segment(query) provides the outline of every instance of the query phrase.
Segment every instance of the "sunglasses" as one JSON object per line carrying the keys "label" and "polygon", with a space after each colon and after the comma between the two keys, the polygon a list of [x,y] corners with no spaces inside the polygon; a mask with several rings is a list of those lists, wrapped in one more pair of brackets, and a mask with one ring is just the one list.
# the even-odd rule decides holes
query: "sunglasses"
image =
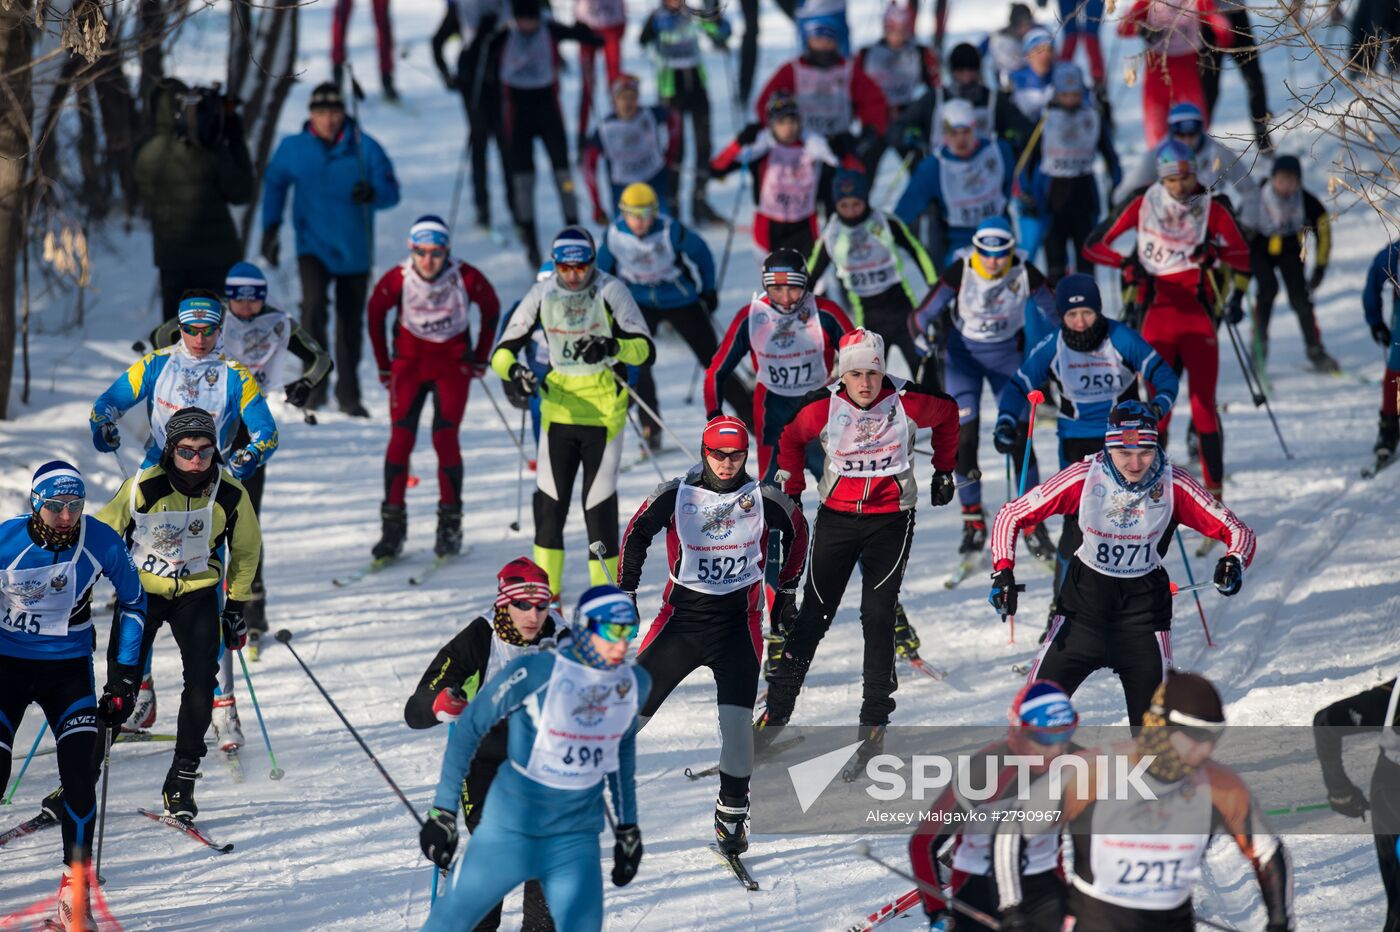
{"label": "sunglasses", "polygon": [[215,453],[215,448],[213,445],[199,449],[194,449],[186,447],[176,447],[174,451],[175,455],[186,461],[193,461],[197,458],[202,461],[207,462],[211,460]]}
{"label": "sunglasses", "polygon": [[547,611],[550,606],[549,600],[538,602],[534,602],[523,600],[513,600],[509,602],[510,607],[514,608],[520,611]]}
{"label": "sunglasses", "polygon": [[748,450],[738,450],[731,452],[725,452],[707,448],[705,449],[706,455],[719,462],[728,463],[740,463],[747,457]]}
{"label": "sunglasses", "polygon": [[1201,134],[1203,130],[1203,123],[1196,121],[1185,121],[1176,123],[1172,125],[1172,134],[1175,136],[1192,136]]}
{"label": "sunglasses", "polygon": [[413,255],[418,257],[439,258],[446,256],[448,251],[444,248],[434,247],[430,248],[416,247],[416,246],[411,249]]}
{"label": "sunglasses", "polygon": [[70,501],[63,501],[58,499],[51,498],[42,500],[42,509],[56,515],[66,512],[74,514],[80,514],[84,508],[85,498],[80,498]]}
{"label": "sunglasses", "polygon": [[572,274],[580,274],[586,271],[590,266],[586,263],[575,263],[561,262],[556,264],[556,270],[560,272],[566,272]]}
{"label": "sunglasses", "polygon": [[634,623],[620,622],[606,622],[598,624],[594,631],[605,640],[616,643],[630,641],[635,638],[639,630],[639,625]]}
{"label": "sunglasses", "polygon": [[203,325],[181,324],[180,328],[183,333],[188,335],[201,337],[211,335],[217,331],[218,325]]}

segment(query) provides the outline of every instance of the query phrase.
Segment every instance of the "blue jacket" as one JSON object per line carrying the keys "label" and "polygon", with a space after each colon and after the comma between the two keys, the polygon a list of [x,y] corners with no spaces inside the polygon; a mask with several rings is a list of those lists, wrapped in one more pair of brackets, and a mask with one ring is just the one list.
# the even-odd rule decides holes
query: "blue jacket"
{"label": "blue jacket", "polygon": [[[1109,319],[1107,340],[1118,353],[1123,364],[1149,382],[1157,393],[1150,401],[1165,413],[1171,410],[1179,389],[1179,377],[1136,331],[1118,321]],[[1022,417],[1027,405],[1026,394],[1053,381],[1059,386],[1060,379],[1053,366],[1059,351],[1059,334],[1058,329],[1034,347],[1000,394],[997,421],[1015,424]],[[1106,430],[1109,413],[1116,401],[1095,402],[1079,407],[1061,391],[1058,430],[1062,437],[1079,438],[1101,438]]]}
{"label": "blue jacket", "polygon": [[[653,249],[663,249],[663,238],[669,242],[669,248],[674,255],[674,278],[654,284],[641,284],[628,279],[628,270],[620,261],[616,249],[620,239],[636,242],[637,238],[627,226],[624,218],[620,214],[606,230],[598,249],[597,265],[599,269],[623,280],[639,307],[670,309],[696,304],[700,293],[715,290],[715,267],[712,252],[700,236],[688,230],[681,222],[662,215],[657,217],[650,231],[641,241]],[[695,279],[696,272],[700,278],[698,286]]]}
{"label": "blue jacket", "polygon": [[[1384,293],[1387,287],[1392,291],[1392,310],[1400,305],[1400,270],[1400,241],[1396,241],[1381,249],[1374,257],[1369,268],[1362,296],[1362,304],[1367,325],[1373,327],[1380,324],[1387,324],[1383,304]],[[1400,338],[1400,334],[1392,332],[1392,340]]]}
{"label": "blue jacket", "polygon": [[[483,815],[493,826],[535,837],[575,832],[597,832],[604,826],[602,783],[583,789],[556,789],[538,782],[525,774],[537,732],[536,719],[543,709],[557,654],[547,652],[527,655],[510,662],[480,688],[450,735],[434,799],[435,808],[456,811],[460,805],[461,787],[480,742],[499,721],[508,718],[508,764],[501,765],[489,791]],[[605,776],[616,810],[618,824],[636,823],[635,770],[635,726],[619,740],[617,770]],[[643,668],[633,666],[638,688],[637,709],[644,707],[652,679]],[[573,648],[566,645],[559,652],[572,657]]]}
{"label": "blue jacket", "polygon": [[[309,123],[302,132],[282,139],[265,171],[262,213],[263,230],[282,221],[288,190],[295,186],[292,209],[297,255],[312,255],[322,262],[333,276],[367,274],[372,262],[373,212],[395,206],[400,200],[400,188],[387,154],[371,136],[357,132],[355,122],[347,117],[340,137],[330,146],[310,132]],[[376,192],[372,204],[358,204],[351,199],[351,190],[360,180],[368,180]],[[357,149],[362,147],[363,161]]]}
{"label": "blue jacket", "polygon": [[[947,225],[940,171],[942,159],[956,159],[946,145],[922,160],[914,171],[895,208],[895,215],[914,230],[918,219],[932,202],[938,202],[939,224]],[[969,158],[974,158],[990,145],[999,146],[1003,168],[1002,190],[1009,203],[1011,197],[1013,175],[1016,159],[1006,141],[981,139],[976,150]],[[950,235],[950,246],[966,245],[974,231],[970,228],[964,228],[965,236]],[[955,239],[964,241],[953,243]]]}
{"label": "blue jacket", "polygon": [[0,523],[0,568],[31,569],[74,561],[74,575],[66,581],[75,587],[77,595],[66,635],[56,636],[31,633],[38,628],[25,615],[23,605],[0,598],[0,656],[40,660],[54,660],[91,657],[94,647],[91,590],[98,577],[105,574],[114,586],[120,607],[118,647],[118,663],[133,667],[138,663],[147,606],[146,595],[123,538],[105,524],[88,515],[82,515],[82,554],[76,555],[74,546],[57,551],[46,549],[32,538],[28,529],[30,517],[26,514]]}

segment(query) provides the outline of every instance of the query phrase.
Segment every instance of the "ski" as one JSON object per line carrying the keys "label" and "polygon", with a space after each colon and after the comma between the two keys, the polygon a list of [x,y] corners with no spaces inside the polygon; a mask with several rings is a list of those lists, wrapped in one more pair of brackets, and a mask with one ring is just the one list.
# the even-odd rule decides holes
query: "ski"
{"label": "ski", "polygon": [[223,750],[222,754],[231,776],[234,782],[240,784],[245,782],[246,778],[241,762],[237,748]]}
{"label": "ski", "polygon": [[727,866],[733,875],[746,890],[755,891],[760,889],[757,881],[753,879],[748,870],[742,861],[740,855],[734,854],[725,854],[715,843],[708,846],[709,850]]}
{"label": "ski", "polygon": [[[773,756],[799,744],[805,739],[801,735],[777,742],[761,752],[762,756]],[[718,763],[700,770],[694,770],[689,767],[685,768],[684,773],[686,777],[693,781],[717,775],[720,769]]]}
{"label": "ski", "polygon": [[945,589],[954,589],[964,581],[982,565],[984,558],[984,551],[960,562],[953,572],[943,583]]}
{"label": "ski", "polygon": [[457,560],[469,556],[473,550],[472,546],[465,546],[458,553],[438,556],[434,560],[427,568],[415,576],[411,576],[408,581],[410,585],[417,586],[422,585],[441,569]]}
{"label": "ski", "polygon": [[230,853],[234,847],[233,843],[219,844],[211,838],[200,828],[191,822],[186,822],[168,814],[158,813],[142,808],[138,808],[138,813],[158,823],[177,829],[189,837],[222,854]]}
{"label": "ski", "polygon": [[[113,744],[127,744],[161,742],[172,742],[176,740],[176,736],[172,734],[153,733],[147,730],[136,730],[128,731],[122,730],[114,739]],[[47,756],[56,754],[57,749],[53,747],[47,747],[37,752],[35,756]]]}
{"label": "ski", "polygon": [[23,822],[0,835],[0,847],[10,841],[58,824],[58,820],[53,818],[46,812],[41,812],[40,814]]}
{"label": "ski", "polygon": [[402,560],[403,556],[396,557],[374,558],[370,562],[362,566],[347,576],[331,579],[334,586],[342,588],[350,586],[362,580],[368,576],[377,573],[390,566]]}
{"label": "ski", "polygon": [[936,681],[942,680],[947,677],[947,670],[933,666],[918,656],[903,657],[909,665],[921,673]]}
{"label": "ski", "polygon": [[1393,454],[1385,457],[1378,456],[1370,467],[1363,468],[1360,476],[1364,479],[1369,479],[1373,478],[1380,472],[1395,462],[1399,458]]}
{"label": "ski", "polygon": [[886,904],[868,916],[864,922],[854,924],[848,928],[847,932],[866,932],[883,924],[903,914],[920,903],[920,896],[917,888],[907,892],[892,902]]}
{"label": "ski", "polygon": [[1013,664],[1011,668],[1014,673],[1021,676],[1029,675],[1034,665],[1034,660],[1025,662]]}

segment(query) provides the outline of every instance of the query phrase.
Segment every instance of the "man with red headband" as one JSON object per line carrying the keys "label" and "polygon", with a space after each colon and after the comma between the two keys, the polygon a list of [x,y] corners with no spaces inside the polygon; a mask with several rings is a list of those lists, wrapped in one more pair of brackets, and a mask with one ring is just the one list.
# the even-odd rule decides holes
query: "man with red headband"
{"label": "man with red headband", "polygon": [[643,728],[672,690],[699,666],[709,666],[715,678],[721,739],[719,767],[720,789],[715,815],[715,831],[722,852],[740,854],[747,850],[747,824],[754,749],[751,724],[762,651],[763,582],[770,532],[782,537],[773,618],[795,614],[795,588],[801,579],[807,551],[807,524],[796,502],[773,485],[754,480],[746,470],[750,435],[740,419],[722,415],[708,422],[702,436],[702,461],[685,475],[658,486],[633,516],[623,538],[618,584],[626,591],[636,593],[651,540],[665,531],[668,577],[660,610],[642,642],[636,662],[652,676],[653,688],[637,719]]}
{"label": "man with red headband", "polygon": [[1174,467],[1158,447],[1157,417],[1146,403],[1129,399],[1110,410],[1104,450],[1070,466],[1006,505],[996,515],[992,533],[993,587],[988,599],[1004,618],[1016,614],[1018,588],[1014,574],[1016,533],[1023,527],[1056,515],[1077,514],[1083,540],[1068,565],[1046,639],[1030,670],[1029,679],[1048,678],[1061,685],[1070,696],[1096,670],[1110,666],[1120,679],[1131,725],[1138,725],[1171,664],[1172,598],[1169,580],[1161,561],[1179,524],[1226,544],[1228,551],[1216,564],[1213,583],[1222,595],[1232,596],[1241,590],[1244,571],[1255,554],[1255,533],[1187,473]]}
{"label": "man with red headband", "polygon": [[771,743],[773,730],[787,723],[818,646],[832,621],[857,563],[862,570],[861,621],[864,633],[863,694],[858,768],[881,750],[897,684],[894,670],[896,606],[913,535],[917,491],[912,456],[916,429],[931,429],[934,474],[930,490],[933,507],[945,506],[952,500],[958,439],[958,410],[953,398],[886,375],[885,344],[879,334],[858,328],[840,339],[838,355],[838,381],[807,396],[806,403],[780,435],[777,478],[790,496],[798,497],[804,488],[803,459],[807,443],[818,439],[827,456],[818,489],[822,501],[814,524],[811,567],[804,590],[801,610],[787,632],[782,654],[769,678],[767,709],[756,725],[763,745]]}
{"label": "man with red headband", "polygon": [[[498,573],[498,592],[491,615],[476,617],[437,652],[405,706],[404,719],[410,728],[422,729],[457,720],[485,682],[516,657],[551,648],[565,631],[563,619],[551,610],[548,574],[530,559],[522,556],[507,563]],[[503,720],[486,735],[461,786],[461,806],[468,832],[474,832],[481,818],[483,801],[500,765],[507,759],[507,726]],[[524,928],[550,927],[551,918],[539,882],[531,879],[524,886]],[[498,903],[477,930],[499,928],[502,904]]]}

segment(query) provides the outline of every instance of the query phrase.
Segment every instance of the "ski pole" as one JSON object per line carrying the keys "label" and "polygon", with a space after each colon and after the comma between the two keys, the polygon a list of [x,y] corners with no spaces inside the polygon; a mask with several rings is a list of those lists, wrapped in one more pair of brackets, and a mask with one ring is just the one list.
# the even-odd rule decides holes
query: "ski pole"
{"label": "ski pole", "polygon": [[[436,864],[430,865],[432,872],[432,882],[430,902],[430,907],[435,904],[438,893],[439,878],[445,874],[445,870],[438,868]],[[448,741],[450,745],[455,728],[455,722],[449,722],[448,735]]]}
{"label": "ski pole", "polygon": [[[1017,498],[1025,494],[1030,459],[1032,452],[1033,437],[1036,420],[1036,407],[1044,401],[1044,394],[1038,389],[1028,393],[1027,398],[1029,405],[1029,415],[1027,437],[1023,454],[1023,460]],[[1015,644],[1015,614],[1005,616],[1010,625],[1009,634],[1009,643]]]}
{"label": "ski pole", "polygon": [[686,445],[678,436],[664,421],[654,409],[642,399],[638,395],[627,382],[618,376],[616,372],[610,369],[614,379],[620,387],[622,387],[636,404],[658,424],[676,443],[679,448],[692,460],[696,458]]}
{"label": "ski pole", "polygon": [[455,228],[459,204],[469,157],[470,137],[464,140],[462,153],[460,157],[452,194],[450,217],[448,225],[449,230]]}
{"label": "ski pole", "polygon": [[604,558],[606,548],[602,541],[595,541],[589,544],[589,551],[597,558],[610,585],[617,587],[616,581]]}
{"label": "ski pole", "polygon": [[272,767],[269,776],[272,781],[280,780],[286,773],[277,765],[269,737],[252,682],[247,663],[241,651],[237,651],[238,656],[260,728],[268,752]]}
{"label": "ski pole", "polygon": [[628,420],[637,436],[645,458],[653,467],[662,482],[666,482],[667,478],[656,461],[655,457],[651,455],[646,443],[641,426],[638,421],[635,411],[629,406],[627,410]]}
{"label": "ski pole", "polygon": [[1171,595],[1175,596],[1187,592],[1194,592],[1215,586],[1213,582],[1194,583],[1186,586],[1180,586],[1174,582],[1170,582],[1169,587]]}
{"label": "ski pole", "polygon": [[693,367],[688,389],[685,399],[685,405],[693,405],[700,372],[700,367],[698,361]]}
{"label": "ski pole", "polygon": [[528,458],[523,446],[523,434],[519,440],[511,429],[509,423],[490,389],[485,378],[476,380],[493,408],[507,435],[516,447],[523,464]]}
{"label": "ski pole", "polygon": [[[1192,591],[1197,588],[1194,578],[1194,574],[1179,526],[1176,531],[1176,538],[1186,569],[1189,585],[1186,591]],[[1208,647],[1214,648],[1199,594],[1193,591],[1193,594],[1207,642]]]}
{"label": "ski pole", "polygon": [[1236,356],[1245,372],[1246,381],[1248,385],[1252,377],[1253,383],[1251,389],[1255,406],[1263,406],[1286,458],[1290,460],[1294,458],[1287,446],[1266,394],[1259,380],[1258,374],[1254,372],[1252,366],[1247,363],[1241,348],[1241,339],[1238,334],[1236,325],[1227,321],[1226,324]]}
{"label": "ski pole", "polygon": [[[363,146],[363,128],[360,120],[358,104],[366,97],[355,76],[352,63],[347,60],[345,64],[351,86],[352,120],[354,124],[354,137],[360,184],[369,184]],[[373,258],[373,209],[371,204],[367,202],[362,205],[362,217],[364,225],[367,256],[372,266]]]}
{"label": "ski pole", "polygon": [[868,843],[862,840],[854,847],[857,854],[870,860],[894,874],[914,883],[919,887],[939,897],[952,909],[956,910],[990,929],[1000,932],[1001,925],[998,919],[944,892],[941,888],[928,883],[901,869],[879,858],[873,854]]}
{"label": "ski pole", "polygon": [[292,633],[287,629],[279,629],[274,637],[287,647],[314,685],[325,699],[386,781],[399,799],[409,811],[421,828],[423,820],[406,796],[340,709],[305,662],[291,645]]}
{"label": "ski pole", "polygon": [[887,203],[882,209],[888,212],[892,212],[900,191],[900,186],[904,178],[908,173],[915,153],[911,150],[900,163],[893,178],[889,181],[888,190],[889,196],[883,199]]}
{"label": "ski pole", "polygon": [[[520,531],[523,505],[523,475],[525,463],[525,459],[523,455],[518,459],[517,472],[517,504],[515,520],[510,526],[511,530],[516,532]],[[528,408],[521,411],[521,421],[518,444],[523,454],[523,444],[528,414]]]}
{"label": "ski pole", "polygon": [[1332,808],[1328,802],[1318,803],[1304,804],[1265,810],[1265,815],[1270,817],[1326,810]]}
{"label": "ski pole", "polygon": [[117,462],[124,479],[131,479],[131,472],[128,470],[120,453],[120,448],[118,447],[113,449],[113,455]]}
{"label": "ski pole", "polygon": [[745,164],[741,169],[740,179],[734,203],[729,222],[718,275],[716,281],[716,294],[722,294],[733,244],[738,214],[741,208],[748,180],[748,168]]}
{"label": "ski pole", "polygon": [[36,736],[29,752],[25,759],[13,784],[3,801],[3,805],[10,805],[20,783],[48,727],[46,718],[41,724],[41,728]]}
{"label": "ski pole", "polygon": [[105,743],[102,774],[102,787],[98,823],[96,835],[96,846],[93,876],[93,882],[101,884],[100,870],[105,829],[105,816],[107,805],[110,764],[110,752],[113,739],[113,728],[109,725],[105,732]]}

